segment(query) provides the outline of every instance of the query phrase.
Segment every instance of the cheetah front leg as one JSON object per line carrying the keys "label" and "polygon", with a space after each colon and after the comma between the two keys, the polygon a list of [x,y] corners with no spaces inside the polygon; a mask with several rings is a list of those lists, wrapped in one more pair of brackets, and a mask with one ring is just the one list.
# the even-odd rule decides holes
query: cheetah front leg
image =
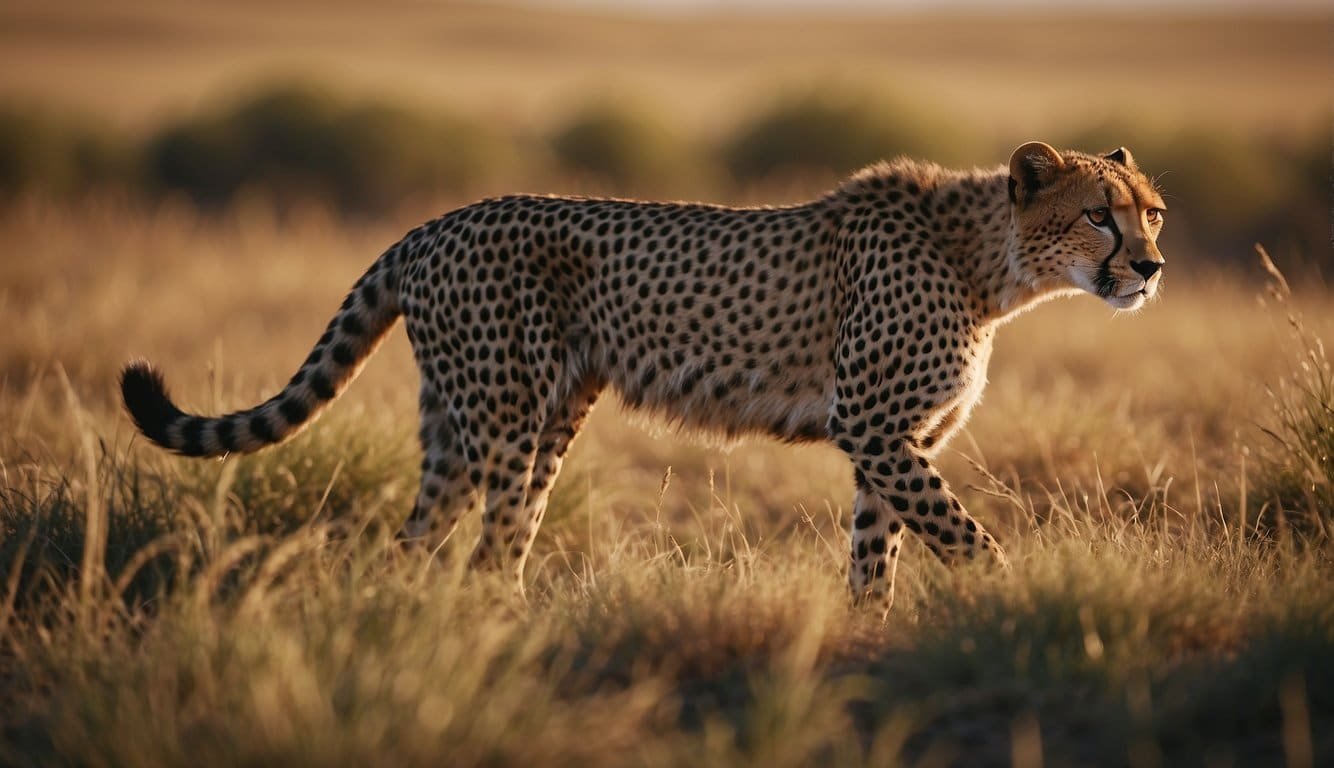
{"label": "cheetah front leg", "polygon": [[851,563],[849,582],[855,599],[870,603],[887,615],[893,600],[893,579],[904,528],[914,532],[935,555],[948,564],[962,558],[987,557],[1007,568],[1008,560],[995,538],[967,513],[922,451],[906,440],[893,440],[886,451],[877,456],[853,456],[858,468],[858,493],[851,533]]}
{"label": "cheetah front leg", "polygon": [[968,514],[935,468],[917,448],[906,441],[895,440],[898,447],[873,465],[872,470],[863,474],[865,485],[888,504],[890,511],[898,516],[906,528],[919,535],[930,550],[947,564],[961,557],[971,560],[983,555],[1008,566],[1008,560],[995,538]]}
{"label": "cheetah front leg", "polygon": [[855,601],[879,610],[883,617],[888,615],[893,603],[895,574],[905,527],[898,515],[890,511],[881,498],[873,492],[859,488],[856,496],[852,529],[852,549],[848,574],[850,590]]}

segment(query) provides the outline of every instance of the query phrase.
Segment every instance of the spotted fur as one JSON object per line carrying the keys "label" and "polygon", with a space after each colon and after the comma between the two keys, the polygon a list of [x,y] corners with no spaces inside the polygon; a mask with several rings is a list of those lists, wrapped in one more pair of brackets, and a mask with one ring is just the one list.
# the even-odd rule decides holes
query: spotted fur
{"label": "spotted fur", "polygon": [[951,491],[930,460],[965,421],[982,391],[995,328],[1017,312],[1054,295],[1087,290],[1118,308],[1136,308],[1158,288],[1162,260],[1155,243],[1165,206],[1124,148],[1104,156],[1058,151],[1037,142],[1016,149],[1007,168],[958,172],[904,159],[869,167],[817,201],[788,207],[754,208],[520,195],[485,201],[453,211],[414,230],[387,251],[357,283],[309,356],[282,392],[253,409],[214,418],[188,415],[171,403],[160,375],[145,362],[130,363],[121,375],[125,403],[139,428],[156,443],[188,456],[254,451],[294,435],[343,389],[401,314],[421,373],[422,487],[401,535],[407,540],[443,540],[471,508],[483,507],[483,531],[472,557],[474,565],[506,568],[518,582],[563,458],[601,391],[611,386],[629,407],[659,415],[687,431],[733,437],[758,433],[789,441],[830,440],[850,457],[858,487],[851,524],[850,585],[854,595],[888,612],[903,534],[912,530],[942,560],[983,556],[1005,563],[1003,551]]}

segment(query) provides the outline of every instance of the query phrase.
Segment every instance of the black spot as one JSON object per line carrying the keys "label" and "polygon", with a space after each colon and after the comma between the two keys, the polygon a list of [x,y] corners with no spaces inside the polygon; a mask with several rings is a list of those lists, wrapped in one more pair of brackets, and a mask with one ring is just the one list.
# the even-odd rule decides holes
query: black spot
{"label": "black spot", "polygon": [[279,410],[284,419],[291,425],[295,426],[304,423],[309,415],[309,408],[296,396],[290,395],[279,402]]}
{"label": "black spot", "polygon": [[209,420],[195,416],[187,417],[181,428],[181,434],[182,444],[179,451],[185,455],[198,456],[205,454],[202,442],[203,432]]}
{"label": "black spot", "polygon": [[308,385],[312,393],[321,400],[330,400],[336,395],[335,390],[333,385],[326,374],[322,371],[312,371],[309,377]]}
{"label": "black spot", "polygon": [[272,443],[277,441],[277,436],[273,430],[268,420],[263,413],[257,413],[251,417],[249,424],[250,431],[263,442],[268,443]]}
{"label": "black spot", "polygon": [[[345,333],[352,336],[359,336],[365,331],[360,319],[355,313],[347,313],[342,316],[340,324],[341,330]],[[334,353],[337,354],[337,346]]]}
{"label": "black spot", "polygon": [[236,423],[234,418],[225,418],[218,421],[215,430],[215,435],[220,446],[224,451],[233,452],[237,450],[238,446],[236,442],[235,431]]}
{"label": "black spot", "polygon": [[350,346],[344,342],[340,342],[332,348],[331,354],[335,363],[341,366],[346,367],[352,364],[355,360],[355,356]]}
{"label": "black spot", "polygon": [[865,511],[855,516],[854,525],[858,530],[868,528],[875,524],[878,515],[871,511]]}

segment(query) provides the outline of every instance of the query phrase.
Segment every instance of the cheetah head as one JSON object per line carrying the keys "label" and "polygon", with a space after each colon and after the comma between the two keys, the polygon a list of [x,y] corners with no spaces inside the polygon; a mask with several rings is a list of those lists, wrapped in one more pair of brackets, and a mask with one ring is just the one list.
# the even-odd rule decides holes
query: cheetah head
{"label": "cheetah head", "polygon": [[1102,156],[1073,152],[1059,152],[1043,142],[1030,142],[1013,151],[1009,165],[1009,193],[1012,211],[1009,251],[1010,266],[1029,286],[1079,289],[1099,297],[1117,309],[1135,310],[1156,294],[1162,278],[1163,257],[1155,243],[1164,223],[1165,203],[1152,181],[1140,171],[1129,151],[1123,147]]}

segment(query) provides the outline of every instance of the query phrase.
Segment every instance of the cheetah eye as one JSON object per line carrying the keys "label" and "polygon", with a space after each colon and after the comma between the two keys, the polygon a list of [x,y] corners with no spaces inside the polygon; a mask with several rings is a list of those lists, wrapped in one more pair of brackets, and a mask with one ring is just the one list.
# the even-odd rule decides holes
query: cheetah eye
{"label": "cheetah eye", "polygon": [[1107,207],[1100,207],[1086,211],[1086,216],[1090,223],[1097,227],[1102,227],[1106,225],[1110,219],[1110,209]]}
{"label": "cheetah eye", "polygon": [[1146,219],[1150,224],[1154,224],[1162,222],[1164,217],[1164,213],[1162,209],[1156,208],[1151,208],[1146,211]]}

